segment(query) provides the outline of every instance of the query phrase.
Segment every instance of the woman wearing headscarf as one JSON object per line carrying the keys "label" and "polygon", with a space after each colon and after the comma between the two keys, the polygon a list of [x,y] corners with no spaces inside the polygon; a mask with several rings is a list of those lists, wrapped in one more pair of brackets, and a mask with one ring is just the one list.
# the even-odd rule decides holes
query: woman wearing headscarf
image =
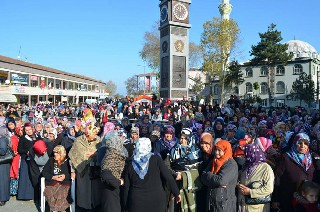
{"label": "woman wearing headscarf", "polygon": [[309,143],[310,141],[309,136],[303,133],[298,133],[293,139],[292,145],[290,150],[285,153],[277,165],[275,171],[275,187],[274,192],[272,198],[272,208],[280,208],[281,211],[292,211],[291,205],[291,201],[294,193],[298,187],[301,182],[305,180],[312,181],[315,169],[312,163],[312,159],[311,155],[309,151]]}
{"label": "woman wearing headscarf", "polygon": [[220,138],[222,138],[223,137],[225,132],[224,131],[224,121],[222,117],[217,117],[217,118],[214,122],[213,127],[214,135],[215,139]]}
{"label": "woman wearing headscarf", "polygon": [[178,142],[176,137],[175,136],[175,128],[170,125],[166,125],[164,131],[164,137],[157,142],[154,147],[154,153],[157,154],[161,155],[162,159],[165,159],[170,152],[172,148],[176,146],[177,142]]}
{"label": "woman wearing headscarf", "polygon": [[10,117],[7,119],[7,121],[6,126],[8,130],[9,135],[10,137],[14,134],[15,126],[16,128],[16,123],[14,119]]}
{"label": "woman wearing headscarf", "polygon": [[274,174],[272,169],[266,162],[266,158],[262,150],[259,145],[255,144],[247,144],[244,149],[245,159],[245,163],[242,170],[239,174],[238,198],[238,202],[240,210],[246,212],[253,211],[270,212],[270,203],[251,205],[246,204],[245,200],[245,196],[252,198],[260,198],[269,195],[273,192],[274,180]]}
{"label": "woman wearing headscarf", "polygon": [[181,132],[180,138],[180,142],[173,148],[171,149],[170,154],[171,168],[179,174],[179,171],[183,171],[187,169],[187,168],[183,166],[187,165],[191,165],[194,164],[198,161],[199,155],[199,151],[195,149],[194,141],[191,129],[187,128],[183,128]]}
{"label": "woman wearing headscarf", "polygon": [[215,157],[212,161],[208,166],[201,176],[201,180],[204,185],[208,187],[207,204],[207,211],[216,211],[214,212],[225,211],[232,212],[236,211],[236,200],[235,190],[237,182],[238,176],[238,168],[236,163],[232,157],[232,150],[231,145],[228,141],[224,140],[219,140],[214,146],[214,151]]}
{"label": "woman wearing headscarf", "polygon": [[46,186],[44,192],[44,196],[45,196],[51,211],[65,211],[70,205],[72,201],[70,195],[71,178],[70,171],[70,166],[69,161],[67,157],[65,148],[61,145],[57,145],[53,150],[54,157],[51,157],[48,162],[44,167],[42,173],[45,179]]}
{"label": "woman wearing headscarf", "polygon": [[34,199],[34,190],[31,182],[31,178],[29,172],[30,159],[29,154],[32,147],[36,139],[34,134],[34,130],[33,126],[30,122],[26,122],[24,126],[24,135],[20,137],[18,147],[18,153],[19,153],[21,157],[19,175],[19,181],[17,197],[18,200],[30,200]]}
{"label": "woman wearing headscarf", "polygon": [[35,140],[33,147],[30,149],[29,154],[30,160],[29,167],[29,171],[32,184],[34,188],[35,197],[35,201],[40,201],[40,193],[39,195],[40,187],[40,179],[42,175],[43,174],[41,174],[45,165],[48,161],[50,156],[52,156],[52,154],[53,146],[47,143],[42,140],[37,140],[36,142]]}
{"label": "woman wearing headscarf", "polygon": [[[114,131],[109,134],[105,139],[106,146],[101,148],[105,148],[105,154],[101,162],[101,167],[102,191],[102,210],[106,212],[121,212],[120,197],[120,187],[124,182],[122,178],[122,175],[125,165],[126,158],[128,157],[128,153],[123,144],[123,140],[118,134],[118,132]],[[101,151],[100,147],[99,152]]]}
{"label": "woman wearing headscarf", "polygon": [[235,136],[238,139],[243,139],[246,134],[250,132],[248,122],[249,122],[248,118],[244,117],[242,117],[239,122],[239,126]]}
{"label": "woman wearing headscarf", "polygon": [[76,137],[76,132],[74,128],[74,124],[70,124],[67,131],[65,138],[64,136],[61,142],[61,145],[66,149],[67,153],[68,154],[73,145],[74,141]]}
{"label": "woman wearing headscarf", "polygon": [[273,168],[274,168],[279,159],[280,155],[280,154],[278,151],[278,149],[274,148],[272,144],[272,140],[269,139],[265,137],[259,137],[254,140],[254,143],[258,145],[263,152],[267,160],[267,163]]}
{"label": "woman wearing headscarf", "polygon": [[164,180],[169,186],[171,191],[174,195],[177,202],[181,201],[180,200],[179,190],[170,172],[167,167],[163,162],[161,158],[151,153],[151,143],[150,139],[146,138],[140,138],[137,143],[134,153],[133,160],[131,164],[129,164],[128,171],[126,172],[124,181],[125,183],[125,191],[126,209],[130,212],[150,211],[157,212],[161,212],[166,211],[167,203],[166,193],[163,186]]}
{"label": "woman wearing headscarf", "polygon": [[76,138],[72,147],[69,153],[69,157],[72,165],[72,173],[75,169],[76,181],[77,182],[76,187],[77,205],[82,208],[87,209],[93,209],[100,205],[100,197],[101,183],[100,179],[92,176],[90,170],[96,166],[96,156],[97,146],[101,139],[97,136],[98,128],[92,124],[91,124],[85,128],[85,134],[80,136]]}
{"label": "woman wearing headscarf", "polygon": [[[10,162],[4,164],[0,164],[0,206],[1,206],[5,205],[8,200],[9,202],[10,196]],[[9,134],[7,128],[4,126],[0,126],[0,156],[2,156],[6,155],[7,151],[8,148],[7,148],[9,140]]]}
{"label": "woman wearing headscarf", "polygon": [[20,160],[20,155],[18,152],[19,137],[23,136],[23,128],[21,125],[17,125],[17,126],[15,129],[14,135],[11,136],[11,146],[15,154],[15,155],[11,163],[10,174],[11,181],[10,184],[10,195],[13,196],[17,195],[18,187],[19,170]]}

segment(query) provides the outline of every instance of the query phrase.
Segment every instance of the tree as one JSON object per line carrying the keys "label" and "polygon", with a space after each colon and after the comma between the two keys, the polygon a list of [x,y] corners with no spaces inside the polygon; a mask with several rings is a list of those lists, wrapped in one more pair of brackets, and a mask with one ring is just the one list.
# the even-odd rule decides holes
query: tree
{"label": "tree", "polygon": [[301,73],[297,79],[293,82],[291,91],[290,92],[290,96],[294,99],[299,99],[300,101],[300,107],[301,105],[302,100],[303,101],[308,104],[308,107],[314,101],[315,91],[315,84],[313,80],[312,79],[311,75],[307,75],[304,71],[303,73]]}
{"label": "tree", "polygon": [[[149,31],[145,32],[144,37],[144,41],[142,49],[139,53],[139,54],[142,59],[147,65],[148,67],[158,73],[159,73],[160,69],[160,34],[158,29],[159,27],[159,22],[156,22],[152,27],[151,31]],[[201,47],[193,42],[189,42],[189,66],[191,67],[195,67],[198,65],[197,64],[201,63]]]}
{"label": "tree", "polygon": [[112,96],[113,95],[116,93],[117,87],[115,83],[111,80],[110,80],[106,82],[106,84],[105,88],[108,94]]}
{"label": "tree", "polygon": [[133,77],[128,78],[125,82],[126,87],[127,95],[136,95],[140,89],[139,90],[139,86],[138,84],[137,77],[135,76],[131,76]]}
{"label": "tree", "polygon": [[232,19],[227,20],[214,17],[212,21],[205,22],[203,26],[204,30],[201,35],[201,46],[203,50],[203,64],[202,68],[208,75],[210,85],[212,80],[214,76],[219,76],[221,86],[222,90],[220,100],[220,104],[222,106],[224,99],[225,74],[230,56],[235,51],[237,43],[238,43],[240,30],[236,22]]}
{"label": "tree", "polygon": [[197,76],[193,78],[188,78],[195,82],[193,84],[192,86],[192,89],[197,96],[198,96],[203,89],[204,89],[204,83],[202,77],[199,75],[197,75]]}
{"label": "tree", "polygon": [[[239,88],[237,87],[244,82],[243,74],[241,70],[241,68],[238,62],[236,61],[232,61],[229,65],[228,69],[225,75],[225,85],[227,86],[231,86],[231,88],[233,84],[237,86],[234,88]],[[235,90],[237,89],[233,89]]]}
{"label": "tree", "polygon": [[267,32],[259,33],[260,38],[260,42],[256,45],[252,45],[250,53],[250,56],[254,56],[253,57],[250,62],[251,65],[255,66],[259,65],[263,66],[267,66],[268,70],[268,81],[269,107],[272,103],[272,98],[274,94],[275,72],[275,66],[278,64],[287,64],[288,61],[292,59],[293,56],[292,53],[287,53],[288,48],[288,44],[281,44],[282,39],[281,32],[276,29],[276,25],[272,23],[268,28]]}
{"label": "tree", "polygon": [[256,92],[255,92],[257,96],[257,90],[261,87],[260,86],[258,82],[254,82],[256,83],[253,83],[253,88]]}

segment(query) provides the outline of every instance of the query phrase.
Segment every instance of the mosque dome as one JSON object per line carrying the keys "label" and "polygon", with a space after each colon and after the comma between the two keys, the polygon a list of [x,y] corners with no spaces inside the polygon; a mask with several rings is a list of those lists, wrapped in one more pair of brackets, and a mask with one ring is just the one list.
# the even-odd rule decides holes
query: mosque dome
{"label": "mosque dome", "polygon": [[317,51],[313,46],[308,43],[304,41],[298,40],[291,40],[285,43],[288,44],[288,51],[286,52],[290,52],[294,54],[294,55],[293,59],[298,58],[306,58],[306,57],[314,59],[316,58],[319,59],[320,57],[320,56]]}

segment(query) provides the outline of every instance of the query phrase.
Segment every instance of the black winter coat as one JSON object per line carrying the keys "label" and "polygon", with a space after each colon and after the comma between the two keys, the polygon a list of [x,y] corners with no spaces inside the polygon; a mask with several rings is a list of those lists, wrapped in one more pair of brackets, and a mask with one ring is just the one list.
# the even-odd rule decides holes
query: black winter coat
{"label": "black winter coat", "polygon": [[218,173],[216,174],[211,173],[212,162],[210,162],[207,168],[201,176],[201,180],[204,185],[208,187],[208,193],[207,198],[208,202],[207,205],[208,207],[206,211],[223,212],[236,212],[236,203],[237,199],[235,193],[238,177],[238,170],[237,163],[232,159],[228,159],[220,169]]}

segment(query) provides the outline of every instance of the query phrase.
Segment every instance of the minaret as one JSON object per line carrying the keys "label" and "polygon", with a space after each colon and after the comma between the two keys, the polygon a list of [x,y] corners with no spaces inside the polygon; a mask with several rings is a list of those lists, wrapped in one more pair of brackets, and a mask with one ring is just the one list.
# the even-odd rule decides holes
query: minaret
{"label": "minaret", "polygon": [[221,19],[225,19],[229,20],[231,11],[232,11],[232,6],[229,2],[229,0],[222,0],[220,5],[219,6],[219,11],[221,15]]}

